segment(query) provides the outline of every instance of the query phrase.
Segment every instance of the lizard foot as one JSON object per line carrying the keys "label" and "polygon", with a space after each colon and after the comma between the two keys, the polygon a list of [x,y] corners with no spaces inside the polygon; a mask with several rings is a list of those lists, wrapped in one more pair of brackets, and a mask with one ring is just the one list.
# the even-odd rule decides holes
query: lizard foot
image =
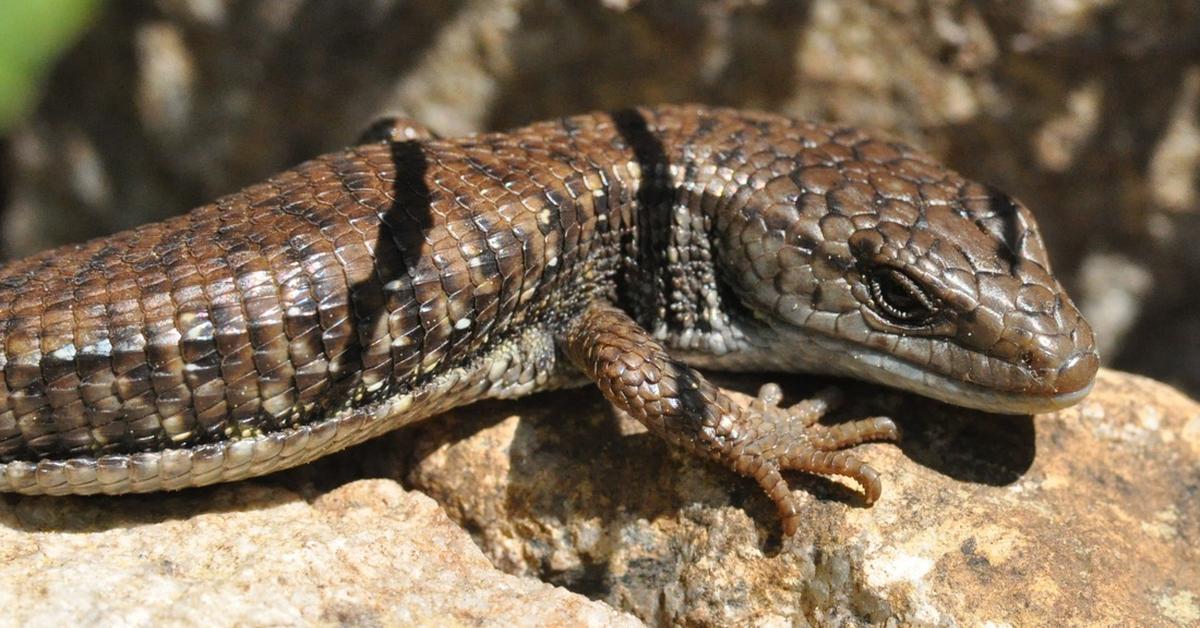
{"label": "lizard foot", "polygon": [[689,366],[670,357],[666,349],[622,310],[606,302],[594,302],[573,322],[559,341],[572,363],[594,381],[609,401],[670,442],[717,461],[745,476],[753,477],[775,502],[781,514],[785,535],[793,535],[800,525],[799,507],[781,474],[787,470],[848,476],[862,484],[868,504],[880,496],[879,474],[844,449],[869,440],[896,440],[900,433],[891,419],[879,417],[833,426],[821,425],[816,421],[839,401],[839,395],[830,389],[789,408],[781,408],[782,392],[775,384],[764,385],[755,401],[743,407]]}
{"label": "lizard foot", "polygon": [[785,409],[778,406],[783,396],[780,388],[773,383],[761,387],[757,398],[747,406],[737,431],[743,431],[729,453],[734,469],[744,475],[754,478],[777,506],[782,522],[784,534],[789,536],[795,533],[801,523],[798,504],[782,475],[782,471],[800,471],[823,475],[839,475],[851,478],[862,486],[866,503],[870,504],[877,500],[882,489],[878,472],[855,456],[843,450],[868,441],[897,441],[900,436],[898,427],[888,417],[874,417],[831,426],[820,425],[816,421],[840,402],[842,395],[835,389],[826,389],[815,396]]}

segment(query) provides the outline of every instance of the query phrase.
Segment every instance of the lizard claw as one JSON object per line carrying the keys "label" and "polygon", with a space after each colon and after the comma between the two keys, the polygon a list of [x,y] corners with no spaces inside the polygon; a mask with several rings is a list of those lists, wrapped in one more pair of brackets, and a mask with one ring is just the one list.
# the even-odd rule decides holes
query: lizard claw
{"label": "lizard claw", "polygon": [[777,506],[785,535],[793,535],[801,523],[799,504],[782,475],[782,471],[801,471],[821,475],[839,475],[850,478],[862,486],[865,504],[873,504],[881,495],[882,485],[879,473],[859,458],[843,450],[868,441],[897,441],[901,432],[889,417],[875,417],[829,426],[818,424],[818,420],[843,400],[840,391],[834,388],[825,389],[813,397],[785,409],[778,407],[783,394],[776,384],[766,384],[761,387],[757,398],[749,404],[742,416],[753,428],[747,432],[752,435],[738,447],[732,461],[735,471],[753,478]]}
{"label": "lizard claw", "polygon": [[765,383],[760,388],[756,399],[761,402],[766,407],[774,408],[778,406],[782,399],[782,391],[779,385],[774,383]]}
{"label": "lizard claw", "polygon": [[801,521],[799,504],[782,475],[780,466],[777,462],[757,456],[741,456],[733,461],[733,470],[742,475],[754,479],[776,506],[785,536],[790,536],[796,533]]}
{"label": "lizard claw", "polygon": [[803,400],[788,408],[788,413],[801,421],[803,425],[813,425],[822,417],[830,412],[844,402],[844,396],[837,387],[827,387],[816,393],[813,397]]}
{"label": "lizard claw", "polygon": [[901,436],[898,426],[888,417],[874,417],[830,426],[810,425],[808,435],[813,448],[823,451],[833,451],[855,446],[868,441],[885,441],[894,442],[899,440]]}
{"label": "lizard claw", "polygon": [[785,457],[780,462],[781,468],[789,470],[797,470],[822,475],[840,475],[854,480],[863,488],[865,504],[871,505],[881,496],[882,484],[878,472],[856,456],[843,451],[821,451],[817,450]]}

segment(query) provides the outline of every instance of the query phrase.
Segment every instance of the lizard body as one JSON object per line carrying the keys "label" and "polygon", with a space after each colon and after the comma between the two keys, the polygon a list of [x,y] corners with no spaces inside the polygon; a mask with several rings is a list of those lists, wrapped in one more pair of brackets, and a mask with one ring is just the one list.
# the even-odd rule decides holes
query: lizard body
{"label": "lizard body", "polygon": [[878,475],[845,449],[863,441],[898,437],[892,421],[880,417],[827,428],[815,422],[829,404],[822,397],[784,410],[770,384],[747,408],[737,405],[693,368],[832,373],[899,387],[958,405],[1023,414],[1070,405],[1088,392],[1098,365],[1091,330],[1053,276],[1033,217],[1023,205],[997,190],[967,180],[907,146],[855,131],[764,114],[694,106],[667,106],[569,117],[502,133],[443,139],[402,121],[374,130],[367,143],[313,160],[177,218],[9,263],[0,274],[0,490],[50,494],[142,492],[233,480],[290,467],[456,406],[485,398],[505,398],[595,381],[608,399],[668,440],[756,479],[777,504],[788,534],[800,525],[794,500],[779,472],[790,469],[855,477],[873,502],[881,490]]}

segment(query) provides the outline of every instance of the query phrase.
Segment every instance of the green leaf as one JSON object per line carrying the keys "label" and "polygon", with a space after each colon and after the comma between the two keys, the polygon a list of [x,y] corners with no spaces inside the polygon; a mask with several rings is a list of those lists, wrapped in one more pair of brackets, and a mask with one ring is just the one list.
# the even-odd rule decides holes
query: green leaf
{"label": "green leaf", "polygon": [[4,132],[32,107],[45,74],[57,56],[67,48],[90,21],[98,4],[95,0],[0,0],[0,133]]}

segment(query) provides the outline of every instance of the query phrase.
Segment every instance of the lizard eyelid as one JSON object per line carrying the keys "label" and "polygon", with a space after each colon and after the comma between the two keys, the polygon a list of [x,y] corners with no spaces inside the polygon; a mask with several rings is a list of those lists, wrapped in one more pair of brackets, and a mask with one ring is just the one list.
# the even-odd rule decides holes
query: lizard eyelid
{"label": "lizard eyelid", "polygon": [[866,273],[866,282],[873,302],[880,314],[891,323],[903,327],[924,327],[930,324],[939,311],[938,303],[919,283],[904,271],[891,267],[880,267]]}

